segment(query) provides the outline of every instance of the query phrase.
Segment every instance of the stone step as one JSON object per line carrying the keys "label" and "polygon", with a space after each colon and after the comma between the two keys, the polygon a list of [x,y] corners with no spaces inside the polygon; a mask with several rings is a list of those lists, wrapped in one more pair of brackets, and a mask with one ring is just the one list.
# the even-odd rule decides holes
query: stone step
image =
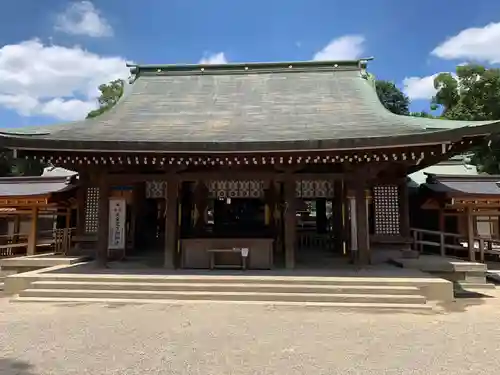
{"label": "stone step", "polygon": [[[142,283],[146,282],[151,283],[214,283],[218,284],[227,283],[266,284],[309,285],[331,285],[362,286],[366,285],[377,286],[414,286],[417,279],[410,277],[406,278],[400,277],[396,278],[392,277],[378,277],[346,276],[299,276],[237,275],[126,275],[117,275],[119,274],[107,275],[45,274],[42,281],[75,282],[99,282],[103,283],[116,282]],[[438,278],[427,278],[425,283],[442,283],[442,280]]]}
{"label": "stone step", "polygon": [[263,305],[299,307],[309,307],[356,310],[359,309],[365,310],[396,311],[421,312],[433,312],[433,306],[424,304],[382,303],[374,303],[352,302],[348,303],[336,302],[304,302],[282,301],[243,301],[221,300],[198,300],[158,299],[108,298],[81,298],[59,297],[23,297],[19,296],[12,299],[13,302],[34,303],[73,303],[77,304],[86,303],[117,304],[169,304],[173,305],[202,304],[221,304],[254,305]]}
{"label": "stone step", "polygon": [[109,298],[116,299],[120,298],[129,299],[161,299],[184,300],[216,300],[249,301],[317,302],[340,303],[385,303],[408,304],[425,304],[426,300],[423,296],[413,295],[358,294],[303,293],[249,292],[219,292],[189,291],[113,290],[66,289],[26,289],[19,294],[20,297],[76,298]]}
{"label": "stone step", "polygon": [[467,282],[461,281],[456,284],[461,288],[465,290],[472,289],[495,289],[496,287],[494,284],[486,282],[484,283]]}
{"label": "stone step", "polygon": [[394,295],[417,295],[421,293],[417,287],[403,286],[344,285],[333,285],[283,284],[229,283],[164,283],[142,282],[105,282],[83,281],[37,281],[32,283],[30,289],[64,289],[71,290],[75,289],[84,290],[119,290],[152,291],[181,291],[220,292],[263,292],[292,293],[312,293],[335,294],[371,294]]}

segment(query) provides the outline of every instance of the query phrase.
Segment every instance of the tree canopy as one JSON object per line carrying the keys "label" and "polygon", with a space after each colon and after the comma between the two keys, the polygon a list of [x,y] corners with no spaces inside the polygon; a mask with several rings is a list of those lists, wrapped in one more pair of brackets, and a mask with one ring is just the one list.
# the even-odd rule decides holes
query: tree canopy
{"label": "tree canopy", "polygon": [[115,105],[123,95],[125,82],[121,79],[117,79],[106,84],[101,84],[98,88],[101,93],[98,99],[99,106],[100,107],[88,113],[87,118],[93,118],[98,116],[102,114],[110,109]]}
{"label": "tree canopy", "polygon": [[[478,64],[457,66],[455,74],[447,73],[441,73],[434,79],[434,86],[437,92],[432,101],[432,108],[442,107],[442,118],[457,120],[500,120],[500,69],[486,68]],[[477,164],[482,171],[495,174],[500,173],[500,141],[498,140],[475,150],[473,161]]]}
{"label": "tree canopy", "polygon": [[376,80],[375,83],[376,91],[379,98],[384,107],[394,114],[403,115],[409,115],[410,100],[393,82],[382,80]]}

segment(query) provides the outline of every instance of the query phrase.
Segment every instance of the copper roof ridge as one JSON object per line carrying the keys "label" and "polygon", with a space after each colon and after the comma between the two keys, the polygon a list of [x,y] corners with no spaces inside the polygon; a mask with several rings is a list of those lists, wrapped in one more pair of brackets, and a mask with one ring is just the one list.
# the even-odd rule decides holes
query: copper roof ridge
{"label": "copper roof ridge", "polygon": [[305,69],[318,70],[316,69],[343,70],[349,68],[353,70],[362,70],[366,69],[367,62],[373,60],[374,56],[352,60],[327,60],[317,61],[313,60],[307,61],[292,61],[270,62],[245,62],[218,64],[133,64],[127,64],[133,75],[167,73],[180,73],[221,72],[219,73],[238,72],[242,73],[249,72],[257,72],[262,71],[279,72],[292,70]]}

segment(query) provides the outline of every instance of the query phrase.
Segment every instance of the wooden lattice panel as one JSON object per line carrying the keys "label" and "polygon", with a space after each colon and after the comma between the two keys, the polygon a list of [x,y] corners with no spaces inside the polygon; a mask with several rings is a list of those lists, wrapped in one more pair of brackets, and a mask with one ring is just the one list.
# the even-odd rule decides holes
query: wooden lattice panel
{"label": "wooden lattice panel", "polygon": [[375,234],[386,235],[399,235],[400,233],[399,193],[399,189],[397,185],[382,185],[373,187],[374,212],[375,226]]}
{"label": "wooden lattice panel", "polygon": [[260,198],[264,196],[264,180],[213,180],[208,183],[209,196],[212,198],[217,198],[221,199],[228,198]]}
{"label": "wooden lattice panel", "polygon": [[89,187],[86,192],[85,209],[85,233],[96,233],[98,230],[99,196],[99,187]]}
{"label": "wooden lattice panel", "polygon": [[146,184],[146,198],[165,198],[166,192],[166,182],[164,181],[154,180],[156,181],[147,181]]}
{"label": "wooden lattice panel", "polygon": [[296,181],[296,197],[301,198],[328,198],[333,196],[333,185],[331,181],[325,180],[302,180],[300,181]]}

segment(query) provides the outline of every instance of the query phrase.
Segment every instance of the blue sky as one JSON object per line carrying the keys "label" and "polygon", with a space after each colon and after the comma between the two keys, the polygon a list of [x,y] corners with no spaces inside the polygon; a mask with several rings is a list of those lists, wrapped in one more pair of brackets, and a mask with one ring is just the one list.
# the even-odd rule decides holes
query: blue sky
{"label": "blue sky", "polygon": [[127,76],[124,61],[143,63],[196,63],[201,60],[234,62],[327,59],[339,59],[375,56],[368,69],[378,78],[392,80],[413,98],[412,110],[428,109],[428,100],[432,95],[432,74],[453,70],[457,64],[469,61],[478,61],[490,66],[500,63],[500,0],[452,1],[416,0],[339,1],[333,0],[254,0],[247,2],[224,0],[119,0],[70,1],[66,0],[18,0],[4,2],[0,16],[0,127],[35,125],[79,119],[95,105],[96,86],[111,79]]}

